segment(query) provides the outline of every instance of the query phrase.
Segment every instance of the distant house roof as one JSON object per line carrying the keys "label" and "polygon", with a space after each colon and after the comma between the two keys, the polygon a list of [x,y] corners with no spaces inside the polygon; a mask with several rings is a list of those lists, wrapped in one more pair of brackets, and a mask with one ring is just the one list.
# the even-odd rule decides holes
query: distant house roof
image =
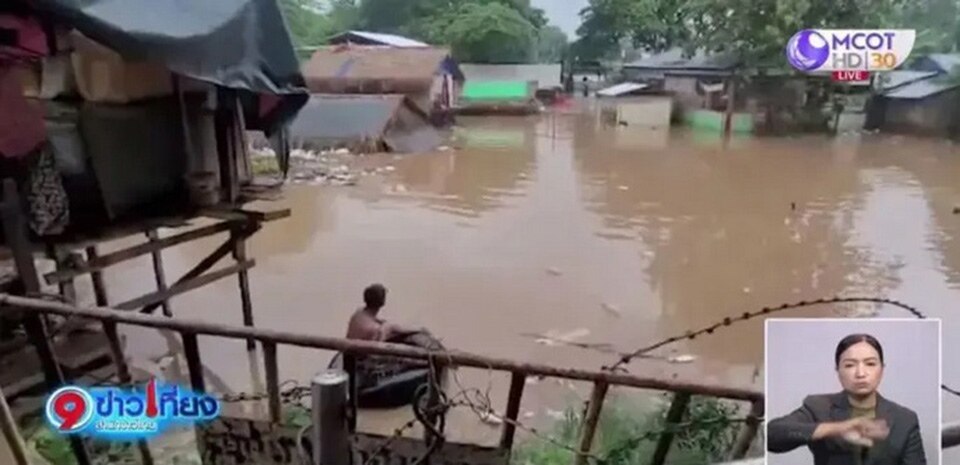
{"label": "distant house roof", "polygon": [[944,54],[931,54],[918,58],[911,67],[915,70],[926,71],[934,71],[942,73],[951,73],[960,68],[960,54]]}
{"label": "distant house roof", "polygon": [[910,100],[923,99],[950,90],[960,87],[960,82],[936,78],[929,78],[906,84],[883,93],[884,97],[892,99],[905,99]]}
{"label": "distant house roof", "polygon": [[455,79],[462,80],[463,76],[458,64],[451,56],[448,49],[430,47],[410,48],[341,45],[319,48],[303,67],[303,72],[308,88],[315,93],[367,93],[376,94],[417,92],[429,89],[432,85],[434,76],[443,73],[450,73]]}
{"label": "distant house roof", "polygon": [[643,84],[631,82],[625,82],[601,90],[597,92],[597,95],[603,97],[615,97],[625,95],[648,88],[649,84]]}
{"label": "distant house roof", "polygon": [[[421,152],[435,149],[440,144],[440,136],[429,123],[427,116],[403,95],[344,95],[314,94],[290,126],[289,132],[292,143],[313,148],[326,148],[344,146],[373,146],[399,152]],[[402,124],[393,124],[401,119]]]}
{"label": "distant house roof", "polygon": [[328,44],[339,44],[352,43],[362,45],[377,45],[397,47],[429,47],[429,44],[405,37],[397,35],[381,33],[351,30],[337,35],[328,40]]}
{"label": "distant house roof", "polygon": [[623,65],[628,69],[649,69],[680,73],[701,72],[715,73],[731,71],[739,65],[741,61],[733,54],[717,54],[709,55],[699,50],[694,56],[688,58],[684,56],[682,49],[677,48]]}
{"label": "distant house roof", "polygon": [[892,90],[901,86],[921,80],[930,78],[939,74],[935,71],[894,70],[889,72],[879,73],[876,75],[881,81],[882,88],[886,90]]}

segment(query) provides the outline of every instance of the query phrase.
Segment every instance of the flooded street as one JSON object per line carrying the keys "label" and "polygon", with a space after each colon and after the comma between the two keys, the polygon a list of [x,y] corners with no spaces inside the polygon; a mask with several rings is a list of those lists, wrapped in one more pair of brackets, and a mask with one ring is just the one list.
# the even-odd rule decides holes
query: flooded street
{"label": "flooded street", "polygon": [[[257,266],[251,274],[255,321],[258,327],[341,337],[366,285],[381,281],[389,290],[384,318],[430,328],[447,346],[481,354],[593,369],[616,361],[611,355],[538,343],[536,334],[577,335],[576,342],[605,342],[625,351],[766,306],[838,295],[895,298],[943,320],[944,383],[960,387],[960,341],[960,238],[960,216],[952,213],[960,201],[960,148],[943,141],[862,135],[773,139],[733,139],[726,146],[716,134],[603,127],[590,115],[547,115],[542,117],[461,119],[454,150],[419,155],[362,157],[357,164],[387,167],[386,175],[363,177],[355,187],[289,186],[284,200],[264,207],[291,207],[294,216],[266,226],[250,243]],[[629,368],[636,374],[763,388],[763,323],[758,319],[725,329],[709,337],[664,349],[697,356],[692,364],[634,363]],[[228,279],[172,301],[175,316],[242,324],[236,280]],[[255,389],[243,343],[201,337],[203,361],[222,383],[239,392]],[[586,393],[548,380],[527,387],[522,409],[533,424]],[[107,271],[113,302],[153,290],[152,268],[147,257]],[[327,364],[333,354],[280,347],[280,377],[304,383]],[[165,251],[167,275],[172,282],[219,243],[209,240]],[[165,340],[152,332],[130,331],[129,348],[142,359],[166,352]],[[449,426],[453,439],[495,440],[499,432],[465,416]],[[852,315],[874,307],[828,306],[792,311],[794,316]],[[361,428],[389,429],[410,418],[407,411],[361,422]],[[494,406],[505,404],[507,382],[504,376],[491,378]],[[960,399],[945,395],[944,420],[960,420]],[[463,369],[463,383],[484,388],[489,374]],[[886,306],[881,316],[910,316]]]}

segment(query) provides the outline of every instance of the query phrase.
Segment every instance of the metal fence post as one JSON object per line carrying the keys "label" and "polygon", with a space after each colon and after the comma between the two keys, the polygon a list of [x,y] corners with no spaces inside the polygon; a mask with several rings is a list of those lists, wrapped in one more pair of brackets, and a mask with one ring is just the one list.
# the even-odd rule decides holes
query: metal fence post
{"label": "metal fence post", "polygon": [[351,459],[349,436],[349,425],[347,417],[348,400],[347,391],[349,380],[348,374],[341,370],[326,370],[314,378],[311,385],[313,428],[313,457],[314,465],[350,465]]}

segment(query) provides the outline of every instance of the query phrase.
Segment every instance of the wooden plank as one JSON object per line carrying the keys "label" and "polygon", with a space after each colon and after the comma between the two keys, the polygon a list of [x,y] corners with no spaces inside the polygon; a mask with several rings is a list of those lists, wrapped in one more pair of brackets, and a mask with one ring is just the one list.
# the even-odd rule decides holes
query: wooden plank
{"label": "wooden plank", "polygon": [[96,260],[89,260],[84,264],[78,264],[70,270],[56,271],[43,276],[48,284],[55,284],[65,280],[72,279],[77,276],[101,270],[110,266],[163,249],[228,231],[236,225],[229,222],[223,222],[195,229],[187,232],[157,240],[153,243],[149,242],[130,247],[98,257]]}
{"label": "wooden plank", "polygon": [[583,426],[580,437],[579,451],[582,452],[576,456],[574,463],[577,465],[586,465],[588,462],[588,455],[591,451],[604,400],[609,386],[606,382],[601,381],[594,384],[584,420]]}
{"label": "wooden plank", "polygon": [[[246,270],[240,270],[238,273],[238,281],[241,299],[241,304],[243,322],[244,326],[250,327],[254,327],[254,322],[250,290],[249,276]],[[247,259],[246,242],[244,238],[236,229],[231,232],[231,237],[234,242],[234,249],[233,253],[234,259],[238,262],[245,262]],[[247,351],[254,351],[256,347],[256,341],[253,339],[247,339]]]}
{"label": "wooden plank", "polygon": [[[168,290],[165,275],[161,251],[159,250],[152,250],[151,255],[154,274],[158,292],[162,293]],[[169,298],[160,302],[164,316],[169,317],[173,317]],[[160,239],[156,229],[149,229],[146,233],[149,243],[155,243]]]}
{"label": "wooden plank", "polygon": [[221,207],[211,207],[200,210],[200,214],[212,218],[232,221],[263,222],[270,222],[290,217],[291,213],[291,209],[280,209],[264,211],[257,211],[237,208]]}
{"label": "wooden plank", "polygon": [[[233,246],[232,239],[228,239],[213,252],[181,277],[174,285],[175,287],[191,280],[199,276],[214,266],[218,262],[232,251]],[[139,313],[151,313],[160,306],[159,302],[145,306]]]}
{"label": "wooden plank", "polygon": [[501,449],[509,450],[512,449],[515,434],[516,426],[513,422],[517,420],[521,404],[522,396],[525,385],[526,375],[515,372],[511,374],[511,382],[509,390],[507,405],[505,413],[505,417],[508,421],[504,422],[500,443]]}
{"label": "wooden plank", "polygon": [[205,392],[205,385],[203,373],[203,368],[199,352],[197,336],[195,333],[183,332],[181,335],[183,340],[184,354],[188,367],[191,386],[196,392],[201,393]]}
{"label": "wooden plank", "polygon": [[279,376],[276,344],[271,342],[263,342],[263,348],[266,383],[267,386],[269,413],[271,421],[278,422],[281,420],[281,404],[279,388]]}
{"label": "wooden plank", "polygon": [[30,465],[27,457],[26,446],[22,437],[19,432],[16,421],[1,389],[0,391],[0,428],[6,441],[7,447],[13,457],[14,461],[17,465]]}
{"label": "wooden plank", "polygon": [[631,374],[598,370],[593,371],[491,357],[451,349],[439,356],[434,352],[411,346],[273,330],[268,329],[226,325],[202,320],[183,318],[170,319],[135,313],[118,312],[110,308],[81,308],[57,302],[0,294],[0,304],[16,307],[24,311],[40,311],[53,314],[105,320],[145,327],[178,331],[186,331],[241,340],[252,338],[262,342],[267,341],[283,344],[356,354],[393,356],[426,361],[432,359],[439,366],[454,366],[524,373],[528,376],[552,377],[591,382],[603,381],[609,384],[655,390],[689,392],[693,394],[727,399],[751,401],[764,399],[762,391],[712,384],[645,377]]}
{"label": "wooden plank", "polygon": [[[684,391],[676,393],[666,416],[666,427],[669,428],[673,425],[680,423],[685,415],[692,396]],[[676,433],[671,431],[667,431],[662,433],[659,439],[653,456],[651,460],[651,465],[663,465],[670,450]]]}
{"label": "wooden plank", "polygon": [[188,281],[176,284],[165,291],[157,292],[153,293],[116,305],[116,309],[129,311],[141,308],[141,307],[159,305],[165,300],[209,284],[216,281],[253,267],[256,263],[251,260],[209,273]]}

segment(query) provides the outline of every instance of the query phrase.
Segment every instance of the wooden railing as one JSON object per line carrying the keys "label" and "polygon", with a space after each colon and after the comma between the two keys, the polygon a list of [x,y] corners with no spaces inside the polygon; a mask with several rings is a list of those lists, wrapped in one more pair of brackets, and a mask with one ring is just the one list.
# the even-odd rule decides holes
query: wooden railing
{"label": "wooden railing", "polygon": [[[763,414],[764,398],[762,392],[710,384],[673,381],[614,372],[582,370],[489,357],[455,350],[438,352],[408,346],[293,333],[250,327],[237,327],[201,321],[122,312],[108,308],[83,308],[51,301],[0,294],[0,307],[8,307],[27,312],[28,317],[43,314],[54,314],[66,317],[95,320],[100,322],[108,339],[121,382],[129,382],[130,376],[118,335],[117,324],[176,331],[182,339],[191,385],[196,391],[205,391],[202,362],[197,340],[199,335],[238,339],[261,344],[263,351],[268,403],[271,421],[278,422],[280,418],[279,364],[276,347],[281,344],[343,352],[345,356],[345,369],[350,375],[350,391],[356,393],[353,355],[384,355],[429,361],[439,366],[456,366],[510,372],[511,378],[499,448],[508,450],[512,449],[525,381],[528,376],[557,378],[591,382],[593,386],[580,433],[576,465],[585,464],[590,457],[597,426],[606,396],[611,385],[673,392],[674,396],[666,418],[668,431],[671,424],[681,423],[693,396],[704,396],[750,403],[749,413],[728,455],[731,460],[743,459],[756,436]],[[675,436],[674,432],[666,431],[659,436],[651,465],[662,465],[666,460]],[[47,373],[56,373],[57,362],[53,350],[37,350]],[[357,395],[351,395],[351,428],[355,428]]]}

